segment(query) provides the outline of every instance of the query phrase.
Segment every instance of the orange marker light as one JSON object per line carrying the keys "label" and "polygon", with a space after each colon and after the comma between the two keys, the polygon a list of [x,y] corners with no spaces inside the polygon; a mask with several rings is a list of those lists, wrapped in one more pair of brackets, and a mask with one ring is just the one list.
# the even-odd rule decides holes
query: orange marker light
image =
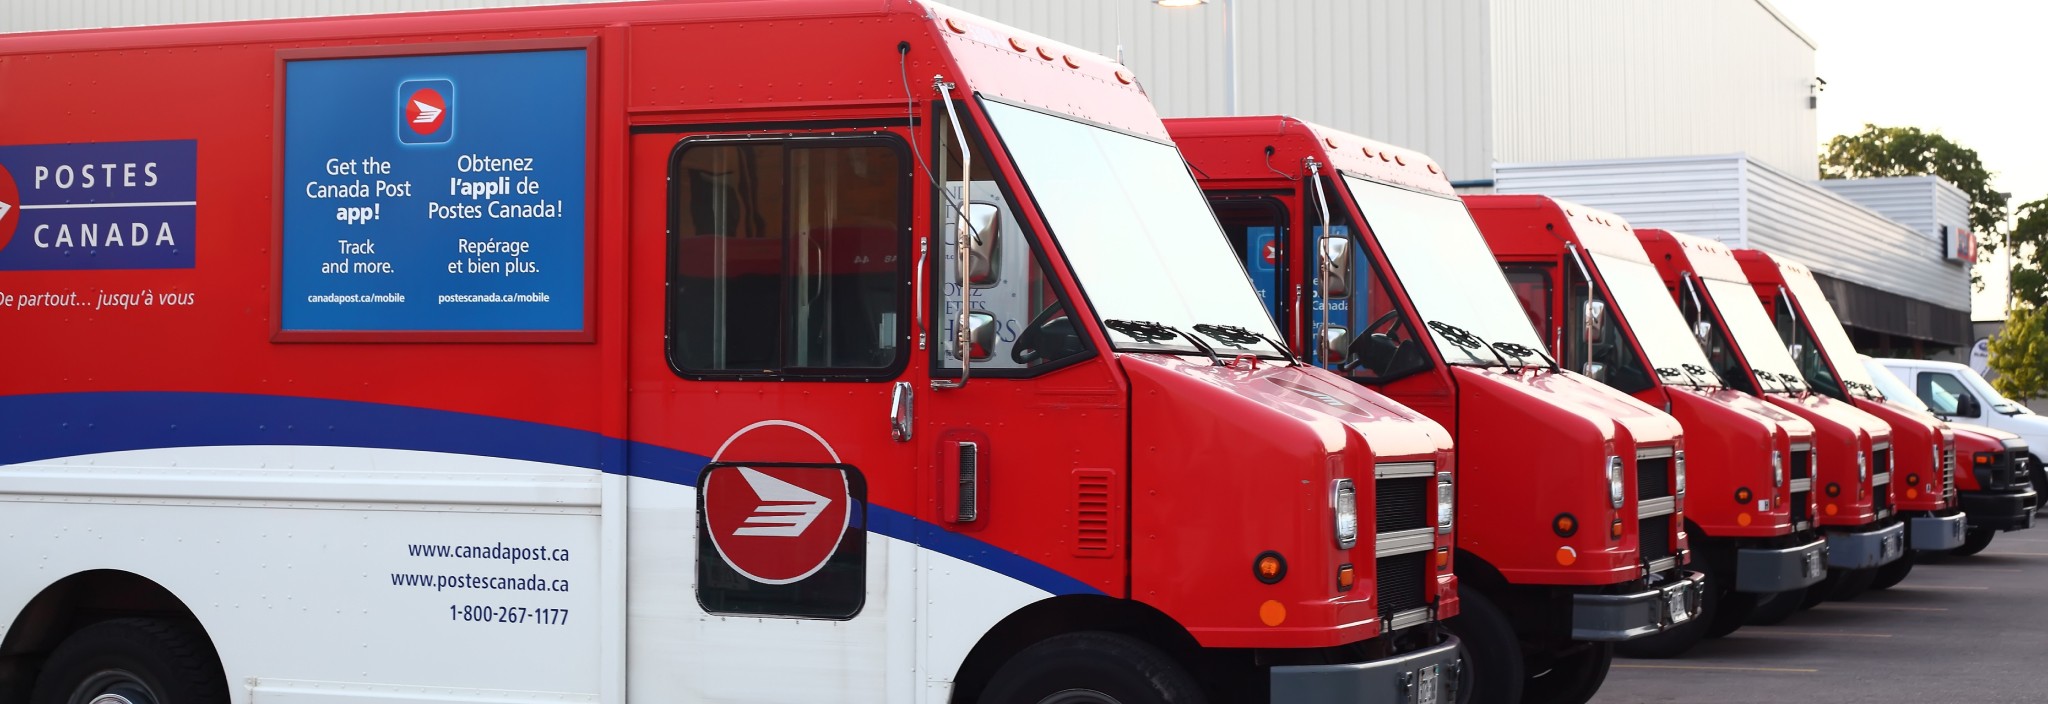
{"label": "orange marker light", "polygon": [[1286,620],[1286,608],[1281,602],[1274,600],[1267,600],[1259,608],[1259,617],[1266,626],[1278,626]]}
{"label": "orange marker light", "polygon": [[1562,537],[1569,537],[1575,533],[1577,528],[1576,518],[1568,514],[1561,514],[1555,518],[1553,527],[1555,532]]}
{"label": "orange marker light", "polygon": [[1917,499],[1919,495],[1919,491],[1914,488],[1909,488],[1905,493],[1907,499],[1911,500],[1913,499]]}
{"label": "orange marker light", "polygon": [[1619,519],[1614,519],[1610,525],[1610,538],[1614,539],[1618,539],[1622,536],[1623,530],[1623,522]]}
{"label": "orange marker light", "polygon": [[1833,516],[1838,513],[1838,509],[1837,505],[1833,503],[1830,503],[1824,506],[1824,511],[1826,515]]}
{"label": "orange marker light", "polygon": [[1576,559],[1576,551],[1568,546],[1558,548],[1556,555],[1556,559],[1559,564],[1565,566],[1569,566],[1575,563]]}
{"label": "orange marker light", "polygon": [[1436,566],[1439,571],[1443,570],[1449,567],[1451,555],[1449,548],[1438,548],[1436,551]]}
{"label": "orange marker light", "polygon": [[1275,584],[1281,581],[1286,575],[1287,567],[1285,560],[1278,552],[1267,551],[1256,557],[1254,567],[1254,576],[1261,582],[1267,584]]}
{"label": "orange marker light", "polygon": [[1744,512],[1738,514],[1736,521],[1739,526],[1747,527],[1752,523],[1753,519],[1750,513]]}
{"label": "orange marker light", "polygon": [[1355,584],[1355,575],[1353,567],[1347,564],[1339,567],[1337,575],[1337,582],[1340,590],[1348,590]]}

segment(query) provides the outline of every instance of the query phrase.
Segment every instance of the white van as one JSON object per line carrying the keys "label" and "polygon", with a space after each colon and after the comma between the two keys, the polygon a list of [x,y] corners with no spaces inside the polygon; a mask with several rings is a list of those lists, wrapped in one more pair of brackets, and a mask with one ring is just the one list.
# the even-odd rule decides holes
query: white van
{"label": "white van", "polygon": [[[1980,375],[1968,366],[1949,362],[1888,358],[1880,358],[1875,360],[1902,380],[1937,415],[1946,420],[1982,425],[2022,436],[2031,448],[2048,448],[2048,417],[2038,415],[2022,404],[2005,398]],[[2036,491],[2048,489],[2041,472],[2034,472]],[[2031,464],[2036,467],[2044,466],[2037,450],[2031,457]]]}

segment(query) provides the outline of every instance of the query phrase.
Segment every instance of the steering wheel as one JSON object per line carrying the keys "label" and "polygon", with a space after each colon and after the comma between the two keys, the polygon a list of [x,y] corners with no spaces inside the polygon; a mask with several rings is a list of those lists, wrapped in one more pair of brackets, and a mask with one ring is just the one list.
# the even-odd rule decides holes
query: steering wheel
{"label": "steering wheel", "polygon": [[1062,307],[1058,302],[1048,306],[1035,315],[1018,335],[1012,347],[1011,356],[1012,361],[1019,364],[1028,364],[1043,358],[1043,354],[1039,348],[1038,339],[1046,327],[1056,319],[1064,319]]}
{"label": "steering wheel", "polygon": [[1381,331],[1383,327],[1391,328],[1392,324],[1400,320],[1403,312],[1398,307],[1390,310],[1372,321],[1364,331],[1364,336],[1368,337]]}

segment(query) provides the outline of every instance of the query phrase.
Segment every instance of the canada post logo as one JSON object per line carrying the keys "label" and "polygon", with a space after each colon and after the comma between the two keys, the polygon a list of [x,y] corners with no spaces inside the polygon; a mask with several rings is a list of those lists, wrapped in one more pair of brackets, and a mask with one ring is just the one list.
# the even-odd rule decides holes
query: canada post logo
{"label": "canada post logo", "polygon": [[397,132],[401,143],[414,144],[438,144],[450,141],[453,131],[452,108],[455,94],[453,82],[445,79],[407,80],[400,84],[397,93],[399,100],[398,110],[399,128]]}
{"label": "canada post logo", "polygon": [[838,548],[848,526],[850,497],[845,474],[837,468],[728,466],[716,468],[706,474],[702,488],[704,520],[712,542],[722,559],[741,575],[758,582],[775,585],[795,583],[810,576],[826,565]]}
{"label": "canada post logo", "polygon": [[195,267],[196,223],[196,140],[27,145],[0,145],[0,270],[54,270],[178,269]]}

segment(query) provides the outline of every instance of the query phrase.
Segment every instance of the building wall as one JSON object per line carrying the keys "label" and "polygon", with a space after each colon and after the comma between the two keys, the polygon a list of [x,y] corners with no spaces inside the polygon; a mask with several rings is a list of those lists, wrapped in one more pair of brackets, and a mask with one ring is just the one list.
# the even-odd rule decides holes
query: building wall
{"label": "building wall", "polygon": [[1588,205],[1620,215],[1633,226],[1658,228],[1719,240],[1733,247],[1744,247],[1742,176],[1744,159],[1738,154],[1698,157],[1561,162],[1497,165],[1495,192],[1505,194],[1540,194]]}
{"label": "building wall", "polygon": [[1805,179],[1817,178],[1816,118],[1808,102],[1815,73],[1815,46],[1764,0],[1698,0],[1687,2],[1644,2],[1640,0],[1491,0],[1496,163],[1511,163],[1741,153]]}

